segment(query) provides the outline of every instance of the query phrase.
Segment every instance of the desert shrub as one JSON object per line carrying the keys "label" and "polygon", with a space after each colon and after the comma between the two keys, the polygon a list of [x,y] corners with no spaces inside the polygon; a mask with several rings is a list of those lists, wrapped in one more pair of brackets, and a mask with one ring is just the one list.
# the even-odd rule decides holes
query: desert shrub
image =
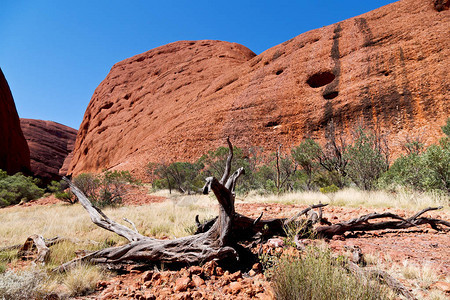
{"label": "desert shrub", "polygon": [[74,178],[74,182],[90,200],[94,205],[100,207],[120,205],[122,202],[123,196],[127,193],[126,186],[127,184],[135,182],[131,175],[128,171],[118,171],[107,171],[96,175],[88,173],[83,173]]}
{"label": "desert shrub", "polygon": [[19,272],[7,271],[0,275],[0,299],[10,300],[23,299],[35,299],[42,295],[42,282],[46,280],[47,277],[45,273],[36,269],[32,270],[27,270]]}
{"label": "desert shrub", "polygon": [[20,202],[26,202],[40,197],[44,194],[44,190],[37,186],[38,180],[31,177],[27,177],[20,173],[16,173],[15,175],[9,176],[5,172],[0,170],[0,207],[16,204]]}
{"label": "desert shrub", "polygon": [[194,163],[184,162],[175,162],[170,164],[164,163],[149,163],[147,166],[147,173],[154,178],[152,184],[154,189],[168,188],[170,191],[175,188],[179,190],[182,193],[186,193],[190,194],[193,192],[197,192],[203,186],[203,180],[200,175],[200,172],[204,167],[202,163],[199,161]]}
{"label": "desert shrub", "polygon": [[[450,195],[450,137],[446,136],[440,140],[439,145],[433,145],[421,152],[413,151],[406,155],[403,155],[396,159],[387,172],[383,174],[379,181],[379,185],[383,188],[388,188],[394,186],[402,186],[421,191],[442,191]],[[449,131],[450,121],[447,121],[447,125],[443,126],[443,132]]]}
{"label": "desert shrub", "polygon": [[270,271],[276,299],[383,299],[389,299],[389,296],[384,287],[374,282],[366,282],[350,273],[345,270],[342,265],[346,261],[341,257],[337,259],[333,258],[330,250],[326,250],[315,247],[312,247],[307,249],[303,257],[295,257],[283,256],[275,261]]}
{"label": "desert shrub", "polygon": [[312,190],[313,188],[314,177],[318,171],[320,166],[319,162],[319,158],[322,150],[318,143],[311,139],[306,139],[300,143],[300,145],[292,149],[292,157],[297,164],[301,167],[304,172],[306,176],[306,182],[305,180],[307,190]]}
{"label": "desert shrub", "polygon": [[78,200],[75,196],[68,188],[68,184],[63,180],[59,181],[53,181],[48,185],[47,189],[54,194],[56,198],[64,202],[71,204],[75,204]]}
{"label": "desert shrub", "polygon": [[378,179],[388,168],[388,158],[385,153],[382,142],[375,132],[369,131],[359,127],[354,133],[354,141],[352,144],[348,145],[345,154],[346,160],[348,161],[347,168],[347,174],[351,179],[360,189],[367,190],[371,190],[375,188]]}
{"label": "desert shrub", "polygon": [[[239,180],[239,184],[235,187],[238,193],[245,193],[251,190],[255,190],[261,187],[261,183],[257,181],[254,173],[256,168],[257,161],[258,149],[254,148],[245,150],[239,147],[233,146],[233,157],[230,175],[239,168],[243,167],[245,171],[245,175],[241,176]],[[204,165],[201,174],[201,178],[203,179],[210,176],[214,176],[220,180],[225,170],[226,163],[229,152],[229,147],[220,147],[213,151],[209,151],[206,155],[204,155],[196,162]]]}

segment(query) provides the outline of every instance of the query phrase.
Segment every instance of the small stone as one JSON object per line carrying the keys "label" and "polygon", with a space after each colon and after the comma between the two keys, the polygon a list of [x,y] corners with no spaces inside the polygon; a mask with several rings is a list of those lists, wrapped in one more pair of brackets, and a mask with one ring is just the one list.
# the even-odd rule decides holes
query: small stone
{"label": "small stone", "polygon": [[217,267],[215,271],[216,275],[221,276],[225,273],[224,272],[222,268],[221,267]]}
{"label": "small stone", "polygon": [[182,278],[178,278],[176,281],[174,290],[177,292],[182,292],[186,291],[189,286],[191,283],[191,279],[188,277],[180,277]]}
{"label": "small stone", "polygon": [[192,274],[192,280],[195,286],[198,287],[202,286],[205,283],[203,279],[199,276],[194,274],[193,276]]}
{"label": "small stone", "polygon": [[253,277],[254,276],[258,273],[256,271],[252,269],[252,270],[249,271],[249,276]]}
{"label": "small stone", "polygon": [[242,289],[242,284],[239,282],[231,282],[229,286],[233,294],[235,294],[239,293]]}
{"label": "small stone", "polygon": [[230,287],[231,286],[225,286],[224,288],[223,286],[222,292],[225,294],[230,294],[232,291]]}
{"label": "small stone", "polygon": [[198,275],[202,274],[203,270],[202,267],[198,266],[192,266],[189,268],[189,272],[190,270],[191,274],[194,274]]}
{"label": "small stone", "polygon": [[252,270],[259,271],[263,270],[262,269],[262,267],[261,263],[256,263],[252,266]]}
{"label": "small stone", "polygon": [[230,277],[230,279],[235,281],[236,280],[239,278],[242,278],[242,273],[240,270],[236,272],[231,274]]}
{"label": "small stone", "polygon": [[203,267],[203,271],[206,276],[210,276],[214,275],[214,272],[217,266],[217,262],[213,261],[208,261]]}
{"label": "small stone", "polygon": [[154,274],[154,272],[152,271],[147,271],[143,274],[142,279],[142,281],[145,282],[152,280],[152,278]]}

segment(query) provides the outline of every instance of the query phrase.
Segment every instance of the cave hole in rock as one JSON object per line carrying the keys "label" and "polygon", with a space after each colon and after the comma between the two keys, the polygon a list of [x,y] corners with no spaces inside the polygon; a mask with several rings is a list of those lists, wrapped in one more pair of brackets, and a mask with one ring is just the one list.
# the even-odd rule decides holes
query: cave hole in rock
{"label": "cave hole in rock", "polygon": [[265,124],[264,126],[268,128],[269,127],[274,127],[279,125],[280,123],[280,121],[278,120],[273,120],[275,121],[270,121]]}
{"label": "cave hole in rock", "polygon": [[277,70],[275,74],[278,75],[282,74],[284,70],[282,69],[278,69],[280,70]]}
{"label": "cave hole in rock", "polygon": [[339,91],[332,91],[330,92],[325,93],[324,92],[323,97],[328,100],[330,99],[333,99],[337,97],[339,93],[337,92]]}
{"label": "cave hole in rock", "polygon": [[326,85],[330,83],[335,79],[335,75],[331,72],[327,71],[323,72],[320,72],[313,75],[308,78],[306,82],[310,87],[314,88],[318,88]]}

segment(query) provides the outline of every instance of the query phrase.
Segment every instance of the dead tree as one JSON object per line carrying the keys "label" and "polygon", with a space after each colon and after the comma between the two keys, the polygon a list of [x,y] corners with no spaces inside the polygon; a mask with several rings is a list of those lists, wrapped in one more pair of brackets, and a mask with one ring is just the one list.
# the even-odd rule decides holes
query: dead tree
{"label": "dead tree", "polygon": [[[129,241],[127,245],[107,248],[97,251],[63,264],[58,270],[63,271],[80,262],[115,264],[130,263],[155,263],[198,264],[214,259],[218,260],[227,259],[238,260],[242,249],[238,242],[247,242],[258,236],[262,238],[267,238],[277,235],[285,235],[285,229],[293,224],[301,226],[297,233],[297,238],[311,237],[311,234],[321,237],[329,237],[349,231],[362,231],[386,229],[398,229],[411,227],[423,224],[429,224],[435,229],[440,230],[439,225],[450,227],[450,223],[442,220],[420,217],[424,212],[439,208],[427,208],[408,219],[404,219],[392,213],[379,214],[375,213],[359,217],[346,222],[331,224],[322,218],[322,208],[327,205],[320,203],[309,207],[299,212],[290,218],[278,218],[266,220],[262,220],[262,213],[256,220],[235,212],[235,189],[238,178],[244,173],[244,169],[240,168],[230,175],[233,156],[233,150],[231,142],[227,139],[229,151],[224,173],[220,180],[213,177],[206,178],[206,183],[203,189],[204,194],[212,191],[215,195],[219,204],[219,213],[217,217],[202,224],[196,219],[198,229],[195,235],[169,240],[160,240],[141,235],[135,228],[131,229],[112,220],[90,202],[88,198],[73,183],[66,179],[73,193],[78,197],[79,201],[89,214],[93,223],[105,229],[113,232],[123,237]],[[371,223],[367,221],[387,217],[392,218],[396,221],[387,221],[376,223]],[[307,219],[299,220],[302,215],[307,215]],[[318,207],[319,213],[314,212]]]}
{"label": "dead tree", "polygon": [[81,261],[97,263],[143,262],[147,263],[156,262],[190,264],[196,264],[215,259],[233,258],[238,259],[238,252],[234,249],[235,242],[232,237],[232,228],[235,214],[234,207],[236,181],[244,173],[244,169],[240,168],[230,175],[233,152],[231,142],[227,139],[230,151],[226,164],[225,171],[220,181],[213,177],[207,178],[203,190],[205,194],[212,190],[219,203],[219,214],[210,228],[204,232],[190,236],[169,240],[161,240],[144,236],[135,231],[108,218],[101,210],[94,206],[89,200],[73,183],[66,179],[72,191],[78,198],[81,204],[89,214],[93,223],[105,229],[113,232],[127,239],[129,243],[122,246],[106,248],[92,253],[64,264],[58,270],[64,270]]}

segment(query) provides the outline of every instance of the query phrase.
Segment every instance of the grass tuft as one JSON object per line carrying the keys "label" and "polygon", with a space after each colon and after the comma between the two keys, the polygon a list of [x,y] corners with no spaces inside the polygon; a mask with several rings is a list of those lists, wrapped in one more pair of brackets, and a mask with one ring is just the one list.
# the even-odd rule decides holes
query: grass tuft
{"label": "grass tuft", "polygon": [[348,299],[391,299],[392,297],[388,290],[383,286],[374,281],[366,282],[347,272],[342,266],[344,259],[334,259],[330,250],[317,247],[309,247],[302,258],[290,257],[283,256],[278,259],[270,271],[276,299]]}
{"label": "grass tuft", "polygon": [[64,286],[69,290],[70,296],[82,296],[90,293],[94,291],[96,287],[97,282],[104,278],[104,273],[98,267],[90,265],[81,264],[71,270],[64,276],[63,281]]}

